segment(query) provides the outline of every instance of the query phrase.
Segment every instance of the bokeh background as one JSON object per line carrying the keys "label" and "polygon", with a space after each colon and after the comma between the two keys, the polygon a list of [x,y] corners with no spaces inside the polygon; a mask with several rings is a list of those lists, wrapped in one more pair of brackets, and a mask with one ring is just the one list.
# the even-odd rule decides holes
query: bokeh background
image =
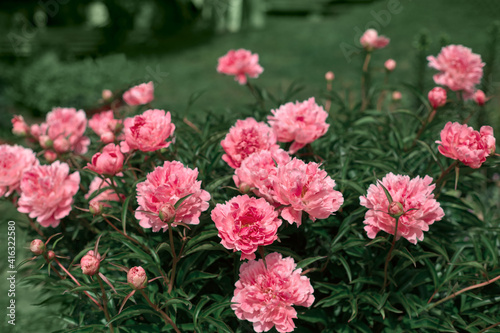
{"label": "bokeh background", "polygon": [[[245,48],[259,54],[264,73],[255,82],[275,94],[283,94],[292,84],[303,88],[295,97],[300,100],[312,96],[320,97],[325,88],[324,73],[331,70],[335,73],[334,88],[343,91],[354,100],[359,92],[360,70],[363,58],[358,39],[367,28],[374,28],[391,39],[390,46],[374,53],[372,65],[381,69],[386,58],[394,58],[398,65],[390,80],[403,92],[403,106],[411,110],[414,103],[413,88],[425,92],[433,87],[432,70],[427,68],[426,56],[438,54],[441,46],[452,43],[465,45],[481,55],[487,64],[481,88],[493,99],[487,104],[486,121],[500,134],[499,64],[500,24],[500,1],[494,0],[349,0],[67,0],[13,0],[0,2],[0,142],[17,142],[11,133],[11,119],[14,114],[22,114],[29,123],[39,121],[55,106],[82,108],[90,113],[98,108],[102,90],[107,89],[118,92],[136,84],[153,80],[155,87],[155,106],[197,120],[207,113],[237,114],[244,104],[253,102],[250,94],[230,78],[216,73],[217,59],[230,49]],[[57,309],[35,306],[40,292],[19,287],[16,332],[48,332],[59,328],[64,318],[47,317]],[[1,221],[0,243],[6,244],[6,221],[14,218],[22,227],[23,219],[5,203],[0,203]],[[24,233],[18,228],[18,258],[26,257]],[[1,299],[6,289],[5,277],[2,273],[0,284]],[[186,107],[197,97],[194,107]],[[0,269],[5,272],[5,263],[1,262]],[[377,74],[383,79],[383,70]]]}

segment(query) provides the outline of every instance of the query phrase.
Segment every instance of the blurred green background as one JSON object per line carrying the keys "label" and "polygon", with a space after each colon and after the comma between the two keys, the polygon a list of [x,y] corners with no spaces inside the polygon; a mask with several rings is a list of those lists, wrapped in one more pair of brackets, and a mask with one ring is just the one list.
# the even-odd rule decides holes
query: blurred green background
{"label": "blurred green background", "polygon": [[[426,92],[433,87],[432,77],[433,71],[427,68],[426,55],[437,55],[442,46],[450,43],[463,44],[482,56],[487,65],[481,88],[489,95],[497,95],[500,83],[498,64],[499,27],[496,19],[500,18],[500,0],[385,0],[381,1],[359,0],[99,0],[18,0],[0,2],[0,142],[14,142],[10,120],[14,114],[22,114],[30,123],[41,120],[54,106],[77,107],[90,112],[98,107],[102,90],[122,91],[132,85],[153,80],[155,87],[154,106],[196,120],[206,112],[234,114],[246,103],[252,103],[251,95],[231,78],[216,73],[217,59],[230,49],[245,48],[259,54],[264,73],[254,82],[277,95],[293,83],[305,86],[296,98],[320,97],[325,88],[324,74],[331,69],[335,74],[334,89],[351,92],[353,101],[359,93],[360,70],[363,58],[358,42],[362,32],[368,28],[374,28],[391,39],[389,46],[374,53],[372,67],[382,69],[385,59],[392,58],[397,61],[397,67],[390,79],[403,93],[403,105],[412,108],[409,85]],[[40,300],[39,292],[19,287],[16,332],[45,332],[61,327],[55,318],[47,316],[53,309],[30,306]],[[6,222],[12,218],[21,226],[24,220],[5,202],[0,205],[3,216],[0,225],[1,259],[6,251]],[[487,121],[498,132],[500,128],[499,98],[495,97],[487,105]],[[25,258],[27,242],[20,227],[17,240],[18,258]],[[4,300],[6,266],[2,258],[0,292]],[[192,94],[202,94],[193,107],[185,111]],[[375,73],[374,80],[382,79],[384,74],[382,70]]]}

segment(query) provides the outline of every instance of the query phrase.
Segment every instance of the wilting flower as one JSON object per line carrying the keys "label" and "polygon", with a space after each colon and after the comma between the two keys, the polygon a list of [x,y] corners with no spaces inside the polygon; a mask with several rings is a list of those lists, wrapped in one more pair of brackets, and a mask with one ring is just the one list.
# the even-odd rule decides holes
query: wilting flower
{"label": "wilting flower", "polygon": [[290,147],[289,152],[293,154],[306,145],[314,141],[325,134],[329,127],[325,121],[328,114],[322,107],[315,103],[314,96],[305,101],[293,103],[287,103],[281,106],[276,110],[271,111],[273,115],[268,117],[268,121],[277,135],[278,142],[289,142],[294,141]]}
{"label": "wilting flower", "polygon": [[13,126],[12,133],[19,136],[25,136],[26,134],[30,132],[30,127],[27,125],[22,116],[15,115],[12,119],[11,121]]}
{"label": "wilting flower", "polygon": [[287,152],[281,149],[273,149],[271,150],[264,150],[254,153],[249,156],[242,162],[240,167],[235,170],[235,175],[233,179],[237,187],[247,186],[249,190],[251,189],[255,195],[265,198],[270,203],[274,203],[272,192],[272,188],[273,186],[271,178],[277,174],[278,166],[288,163],[291,159]]}
{"label": "wilting flower", "polygon": [[74,108],[63,108],[57,107],[47,114],[46,121],[44,124],[40,125],[41,135],[47,135],[52,143],[53,149],[58,153],[64,153],[69,151],[73,151],[77,154],[84,154],[87,152],[90,142],[89,138],[84,135],[87,123],[86,114],[82,109],[78,111]]}
{"label": "wilting flower", "polygon": [[483,106],[487,100],[484,92],[483,91],[478,89],[473,95],[473,98],[476,103],[480,106]]}
{"label": "wilting flower", "polygon": [[218,234],[221,239],[221,244],[228,249],[233,249],[234,252],[241,251],[241,260],[246,259],[254,260],[255,256],[254,252],[261,246],[272,244],[277,238],[277,229],[283,223],[278,218],[278,214],[273,207],[265,200],[261,198],[251,198],[247,195],[241,195],[233,198],[224,204],[218,204],[212,211],[211,216],[219,232]]}
{"label": "wilting flower", "polygon": [[441,141],[435,141],[440,145],[438,148],[440,153],[447,157],[457,160],[472,168],[479,168],[489,155],[493,154],[495,150],[495,140],[492,127],[488,126],[482,126],[479,132],[464,124],[448,122],[440,133]]}
{"label": "wilting flower", "polygon": [[125,119],[124,126],[125,141],[121,141],[121,149],[123,154],[136,149],[143,151],[153,151],[168,147],[171,143],[171,141],[167,142],[166,141],[173,133],[175,129],[175,125],[171,121],[171,114],[162,110],[146,110],[143,114],[130,118]]}
{"label": "wilting flower", "polygon": [[2,144],[0,147],[0,197],[4,196],[6,197],[15,191],[19,189],[21,180],[24,172],[28,170],[33,166],[39,163],[34,152],[30,149],[22,147],[23,146]]}
{"label": "wilting flower", "polygon": [[332,71],[328,71],[325,75],[325,79],[328,81],[333,81],[335,77],[334,73]]}
{"label": "wilting flower", "polygon": [[272,177],[274,196],[275,201],[285,206],[281,212],[281,216],[290,223],[296,222],[298,227],[302,220],[302,211],[308,213],[311,220],[324,219],[328,217],[340,208],[343,202],[343,197],[341,193],[333,189],[335,186],[335,181],[329,177],[325,170],[320,170],[317,163],[311,162],[307,164],[301,160],[295,158],[286,164],[278,167],[277,174]]}
{"label": "wilting flower", "polygon": [[30,251],[36,255],[40,255],[44,253],[45,249],[45,245],[43,241],[39,239],[34,239],[30,244]]}
{"label": "wilting flower", "polygon": [[[118,195],[110,185],[110,180],[106,178],[106,181],[99,177],[95,177],[90,184],[88,193],[83,197],[88,200],[94,192],[102,189],[109,188],[103,191],[95,196],[89,201],[89,205],[95,209],[100,206],[105,207],[112,207],[106,202],[111,201],[116,201],[116,202],[120,201],[120,197]],[[113,180],[113,182],[116,187],[116,184]],[[119,195],[123,197],[125,195]]]}
{"label": "wilting flower", "polygon": [[[161,229],[166,231],[170,222],[174,227],[176,223],[194,224],[198,224],[201,212],[207,210],[209,206],[207,201],[211,198],[209,193],[201,189],[201,181],[197,181],[198,170],[188,168],[178,161],[165,161],[163,166],[156,167],[152,172],[147,175],[147,180],[137,185],[137,199],[139,206],[135,213],[135,217],[140,220],[140,225],[145,228],[152,228],[155,233]],[[181,199],[185,199],[177,208],[176,205]],[[159,217],[162,215],[163,219]]]}
{"label": "wilting flower", "polygon": [[123,99],[128,105],[133,106],[142,105],[150,103],[154,98],[154,88],[153,83],[151,80],[150,82],[141,84],[133,87],[126,91],[123,95]]}
{"label": "wilting flower", "polygon": [[43,227],[57,227],[61,219],[68,215],[71,210],[71,205],[73,202],[73,197],[79,189],[80,180],[80,176],[78,172],[69,175],[69,168],[68,164],[57,161],[49,165],[36,165],[24,173],[20,184],[21,192],[21,196],[18,201],[18,211],[22,213],[28,213],[30,218],[37,218],[37,220]]}
{"label": "wilting flower", "polygon": [[454,91],[464,91],[467,97],[473,94],[475,85],[479,83],[483,75],[483,68],[485,64],[483,63],[480,55],[472,53],[472,49],[459,45],[450,45],[443,47],[437,57],[432,56],[428,56],[429,66],[441,72],[433,76],[435,84],[444,85]]}
{"label": "wilting flower", "polygon": [[230,130],[226,137],[221,141],[221,145],[225,152],[222,158],[231,168],[238,168],[244,160],[246,158],[253,153],[263,150],[269,150],[277,148],[276,137],[272,129],[263,122],[258,122],[253,118],[248,118],[244,120],[237,120],[236,124]]}
{"label": "wilting flower", "polygon": [[236,80],[242,85],[247,83],[247,77],[256,78],[263,72],[263,68],[258,64],[259,58],[258,54],[253,54],[249,51],[244,49],[239,49],[237,50],[231,50],[225,55],[219,58],[218,61],[217,72],[229,75],[234,75]]}
{"label": "wilting flower", "polygon": [[396,61],[392,59],[389,59],[385,61],[384,66],[385,67],[387,71],[393,71],[396,67]]}
{"label": "wilting flower", "polygon": [[379,36],[377,31],[374,29],[367,29],[360,39],[360,42],[363,47],[368,51],[373,51],[371,50],[383,48],[388,45],[390,41],[391,40],[384,36]]}
{"label": "wilting flower", "polygon": [[80,263],[82,271],[83,274],[87,275],[92,276],[98,273],[100,265],[101,258],[100,254],[96,252],[95,254],[93,250],[89,250],[87,254],[82,257]]}
{"label": "wilting flower", "polygon": [[294,260],[290,257],[284,258],[278,253],[270,253],[265,257],[266,263],[261,259],[257,261],[253,260],[242,264],[240,268],[239,279],[235,284],[236,288],[232,300],[235,304],[230,305],[237,317],[242,320],[247,320],[253,323],[253,327],[256,332],[269,331],[274,325],[278,332],[292,332],[295,327],[293,319],[297,318],[297,313],[292,305],[308,307],[314,303],[313,288],[309,279],[302,274],[302,269],[297,269]]}
{"label": "wilting flower", "polygon": [[122,171],[124,157],[120,150],[120,146],[110,143],[104,147],[102,153],[98,152],[92,157],[91,163],[88,163],[85,168],[87,168],[101,175],[112,176]]}
{"label": "wilting flower", "polygon": [[130,286],[135,290],[144,289],[146,286],[148,282],[146,273],[144,269],[140,266],[135,266],[137,267],[133,267],[128,271],[127,276],[127,281]]}
{"label": "wilting flower", "polygon": [[436,87],[429,91],[428,96],[429,101],[433,109],[436,109],[440,107],[445,105],[447,100],[447,93],[445,89],[440,87]]}
{"label": "wilting flower", "polygon": [[122,120],[115,119],[112,110],[101,112],[94,115],[89,121],[89,126],[100,138],[103,143],[110,143],[114,141],[115,137],[115,133],[121,128]]}
{"label": "wilting flower", "polygon": [[[369,209],[366,213],[364,222],[366,231],[369,238],[374,239],[378,232],[382,230],[390,234],[394,235],[396,226],[396,218],[393,216],[398,216],[398,226],[396,238],[404,237],[411,243],[416,244],[418,240],[423,240],[424,236],[423,232],[429,230],[429,225],[443,218],[444,212],[440,206],[439,202],[435,201],[433,192],[436,184],[431,184],[432,178],[426,175],[423,179],[418,176],[412,179],[408,176],[396,175],[389,173],[382,179],[381,184],[376,185],[372,184],[368,189],[367,196],[360,196],[360,204]],[[386,188],[394,202],[390,203],[383,188]]]}

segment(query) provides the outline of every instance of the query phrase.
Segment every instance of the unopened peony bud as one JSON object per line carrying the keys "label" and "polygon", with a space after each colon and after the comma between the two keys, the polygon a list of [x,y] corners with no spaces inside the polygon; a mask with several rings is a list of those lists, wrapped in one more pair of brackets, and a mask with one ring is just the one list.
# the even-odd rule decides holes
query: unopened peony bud
{"label": "unopened peony bud", "polygon": [[168,203],[165,203],[167,204],[162,205],[159,211],[159,217],[162,221],[166,223],[171,221],[174,219],[176,211],[175,212],[175,208],[172,204]]}
{"label": "unopened peony bud", "polygon": [[55,252],[51,250],[50,249],[47,253],[47,259],[50,261],[54,260],[55,256]]}
{"label": "unopened peony bud", "polygon": [[47,149],[47,148],[51,148],[53,145],[53,141],[48,137],[50,136],[45,135],[41,135],[39,138],[39,142],[42,148]]}
{"label": "unopened peony bud", "polygon": [[392,59],[388,59],[384,64],[384,68],[385,67],[387,71],[393,71],[396,67],[396,61]]}
{"label": "unopened peony bud", "polygon": [[480,106],[482,106],[484,105],[486,101],[486,97],[484,92],[482,90],[478,90],[474,93],[473,97],[474,101]]}
{"label": "unopened peony bud", "polygon": [[100,215],[102,212],[103,205],[98,201],[94,200],[91,200],[89,204],[89,211],[94,215],[92,216]]}
{"label": "unopened peony bud", "polygon": [[100,137],[101,141],[106,144],[111,143],[113,143],[115,139],[115,135],[111,132],[104,132]]}
{"label": "unopened peony bud", "polygon": [[98,273],[99,269],[100,261],[100,256],[99,254],[95,255],[94,251],[90,250],[85,256],[83,256],[80,262],[82,273],[86,275],[92,276]]}
{"label": "unopened peony bud", "polygon": [[429,101],[434,110],[445,105],[446,103],[447,97],[447,93],[445,89],[440,87],[436,87],[429,91],[428,96]]}
{"label": "unopened peony bud", "polygon": [[14,135],[21,136],[26,136],[27,134],[30,130],[29,126],[25,122],[23,117],[15,115],[11,121],[13,126],[12,132]]}
{"label": "unopened peony bud", "polygon": [[127,276],[127,281],[131,288],[136,289],[134,290],[144,289],[146,286],[148,282],[146,273],[144,269],[140,266],[135,266],[137,267],[133,267],[128,271]]}
{"label": "unopened peony bud", "polygon": [[404,209],[401,203],[394,201],[391,203],[390,204],[388,210],[389,215],[396,218],[399,217],[404,214]]}
{"label": "unopened peony bud", "polygon": [[333,81],[335,77],[334,73],[332,71],[328,71],[325,75],[325,79],[328,81]]}
{"label": "unopened peony bud", "polygon": [[102,97],[104,100],[108,100],[112,98],[113,97],[113,93],[108,89],[106,89],[102,91]]}
{"label": "unopened peony bud", "polygon": [[53,146],[56,151],[60,153],[62,153],[66,152],[70,150],[71,146],[70,142],[65,138],[61,137],[58,138],[53,141]]}
{"label": "unopened peony bud", "polygon": [[31,243],[30,246],[30,250],[36,255],[42,255],[45,250],[45,245],[42,240],[38,239],[34,239]]}
{"label": "unopened peony bud", "polygon": [[242,182],[239,187],[239,191],[243,194],[247,194],[250,190],[250,185],[246,184],[248,183]]}
{"label": "unopened peony bud", "polygon": [[45,158],[47,162],[51,163],[57,159],[57,155],[54,151],[50,150],[46,150],[44,153],[44,158]]}
{"label": "unopened peony bud", "polygon": [[392,94],[392,100],[394,101],[398,101],[402,99],[402,95],[401,92],[397,91],[394,91]]}

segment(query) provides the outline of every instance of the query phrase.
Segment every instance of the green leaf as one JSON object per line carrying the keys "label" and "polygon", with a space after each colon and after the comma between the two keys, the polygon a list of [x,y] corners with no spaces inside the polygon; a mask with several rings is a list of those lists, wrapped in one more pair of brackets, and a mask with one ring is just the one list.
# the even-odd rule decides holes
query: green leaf
{"label": "green leaf", "polygon": [[142,305],[138,304],[140,305],[134,305],[129,307],[124,310],[119,314],[113,317],[108,323],[108,325],[111,323],[117,322],[118,323],[126,319],[130,319],[140,315],[149,314],[160,317],[161,319],[161,316],[159,312],[146,305]]}
{"label": "green leaf", "polygon": [[303,260],[298,262],[296,267],[299,268],[303,268],[319,260],[327,258],[326,256],[317,256],[315,257],[307,258]]}
{"label": "green leaf", "polygon": [[193,193],[191,193],[187,195],[180,199],[175,203],[174,208],[177,210],[180,205],[187,199],[191,196],[192,196]]}
{"label": "green leaf", "polygon": [[126,226],[128,207],[129,203],[131,199],[134,195],[129,195],[125,200],[123,204],[122,212],[121,216],[122,226],[123,231],[126,235]]}
{"label": "green leaf", "polygon": [[189,273],[185,280],[183,282],[182,280],[181,288],[184,288],[190,284],[194,282],[206,279],[210,279],[214,278],[218,276],[218,274],[215,274],[198,271],[194,271],[194,272]]}

